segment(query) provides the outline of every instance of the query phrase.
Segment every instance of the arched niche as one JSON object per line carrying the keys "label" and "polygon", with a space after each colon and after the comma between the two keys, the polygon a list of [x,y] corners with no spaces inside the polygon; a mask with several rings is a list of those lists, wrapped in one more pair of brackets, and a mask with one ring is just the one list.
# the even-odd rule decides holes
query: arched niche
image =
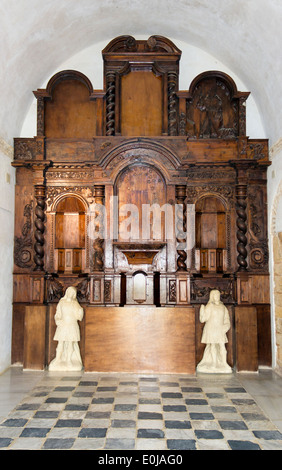
{"label": "arched niche", "polygon": [[145,242],[157,240],[165,241],[165,224],[164,213],[160,210],[166,202],[166,184],[164,179],[160,172],[154,167],[150,165],[141,163],[131,165],[125,168],[118,176],[115,183],[115,193],[118,198],[118,241],[132,241]]}
{"label": "arched niche", "polygon": [[220,71],[207,71],[195,77],[190,86],[187,102],[187,117],[186,132],[189,138],[204,139],[216,139],[220,138],[227,139],[233,139],[241,135],[245,135],[246,130],[245,113],[245,100],[249,97],[249,92],[238,92],[236,84],[230,76]]}
{"label": "arched niche", "polygon": [[133,274],[133,300],[138,303],[143,303],[146,301],[147,295],[147,290],[146,273],[145,273],[141,271],[138,271]]}
{"label": "arched niche", "polygon": [[57,268],[58,272],[68,272],[77,273],[82,272],[85,266],[84,255],[85,255],[86,233],[86,207],[80,199],[73,195],[69,195],[60,199],[56,205],[55,210],[55,248],[57,263]]}
{"label": "arched niche", "polygon": [[202,272],[222,272],[226,270],[227,252],[228,245],[227,236],[227,213],[225,205],[221,199],[213,195],[207,195],[197,201],[195,207],[195,217],[196,215],[195,226],[196,233],[195,235],[198,270]]}
{"label": "arched niche", "polygon": [[68,70],[57,73],[49,81],[46,90],[44,104],[44,133],[47,138],[77,138],[90,139],[96,134],[96,103],[92,98],[93,90],[92,85],[88,78],[81,73],[76,71]]}

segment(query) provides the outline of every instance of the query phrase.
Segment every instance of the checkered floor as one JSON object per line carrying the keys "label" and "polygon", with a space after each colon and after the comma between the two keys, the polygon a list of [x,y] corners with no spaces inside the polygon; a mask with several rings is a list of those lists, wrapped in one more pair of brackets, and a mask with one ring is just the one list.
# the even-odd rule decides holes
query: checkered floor
{"label": "checkered floor", "polygon": [[199,376],[169,375],[103,374],[83,373],[46,373],[31,391],[9,414],[0,424],[0,449],[5,450],[23,449],[28,450],[67,450],[211,450],[269,450],[273,449],[282,450],[282,435],[272,422],[268,419],[253,399],[242,386],[235,374],[225,375],[205,375]]}

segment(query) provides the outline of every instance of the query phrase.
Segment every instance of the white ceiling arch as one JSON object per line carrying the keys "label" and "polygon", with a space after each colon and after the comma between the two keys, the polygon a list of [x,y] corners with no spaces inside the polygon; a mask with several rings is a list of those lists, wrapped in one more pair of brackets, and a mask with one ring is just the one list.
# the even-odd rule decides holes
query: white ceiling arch
{"label": "white ceiling arch", "polygon": [[105,41],[124,34],[148,37],[154,34],[162,35],[198,47],[212,55],[236,73],[245,84],[254,97],[262,116],[265,133],[273,145],[281,136],[282,109],[280,102],[282,87],[282,61],[280,52],[282,36],[281,20],[282,16],[282,2],[278,0],[200,0],[179,0],[175,3],[168,0],[105,0],[101,2],[97,0],[44,0],[0,0],[0,42],[1,46],[0,67],[0,89],[1,96],[0,119],[0,136],[11,144],[13,137],[18,136],[26,114],[33,99],[32,92],[51,76],[54,70],[70,57],[93,44]]}

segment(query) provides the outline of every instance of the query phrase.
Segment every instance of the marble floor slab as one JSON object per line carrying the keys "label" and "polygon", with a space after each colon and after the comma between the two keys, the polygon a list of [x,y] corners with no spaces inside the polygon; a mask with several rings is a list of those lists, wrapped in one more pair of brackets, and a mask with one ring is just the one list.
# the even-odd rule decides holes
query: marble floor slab
{"label": "marble floor slab", "polygon": [[187,450],[282,450],[282,379],[269,369],[256,374],[200,375],[159,375],[104,373],[68,373],[28,371],[13,367],[0,376],[0,450],[9,450]]}

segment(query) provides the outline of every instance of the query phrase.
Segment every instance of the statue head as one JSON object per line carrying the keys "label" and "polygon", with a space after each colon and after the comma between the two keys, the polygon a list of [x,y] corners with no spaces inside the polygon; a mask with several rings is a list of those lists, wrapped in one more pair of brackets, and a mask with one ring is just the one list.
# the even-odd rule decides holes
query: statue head
{"label": "statue head", "polygon": [[210,291],[210,293],[209,302],[213,303],[217,303],[217,305],[220,301],[220,292],[216,289],[214,289]]}
{"label": "statue head", "polygon": [[68,300],[75,300],[77,295],[77,289],[73,286],[71,286],[67,288],[65,293],[64,298]]}

